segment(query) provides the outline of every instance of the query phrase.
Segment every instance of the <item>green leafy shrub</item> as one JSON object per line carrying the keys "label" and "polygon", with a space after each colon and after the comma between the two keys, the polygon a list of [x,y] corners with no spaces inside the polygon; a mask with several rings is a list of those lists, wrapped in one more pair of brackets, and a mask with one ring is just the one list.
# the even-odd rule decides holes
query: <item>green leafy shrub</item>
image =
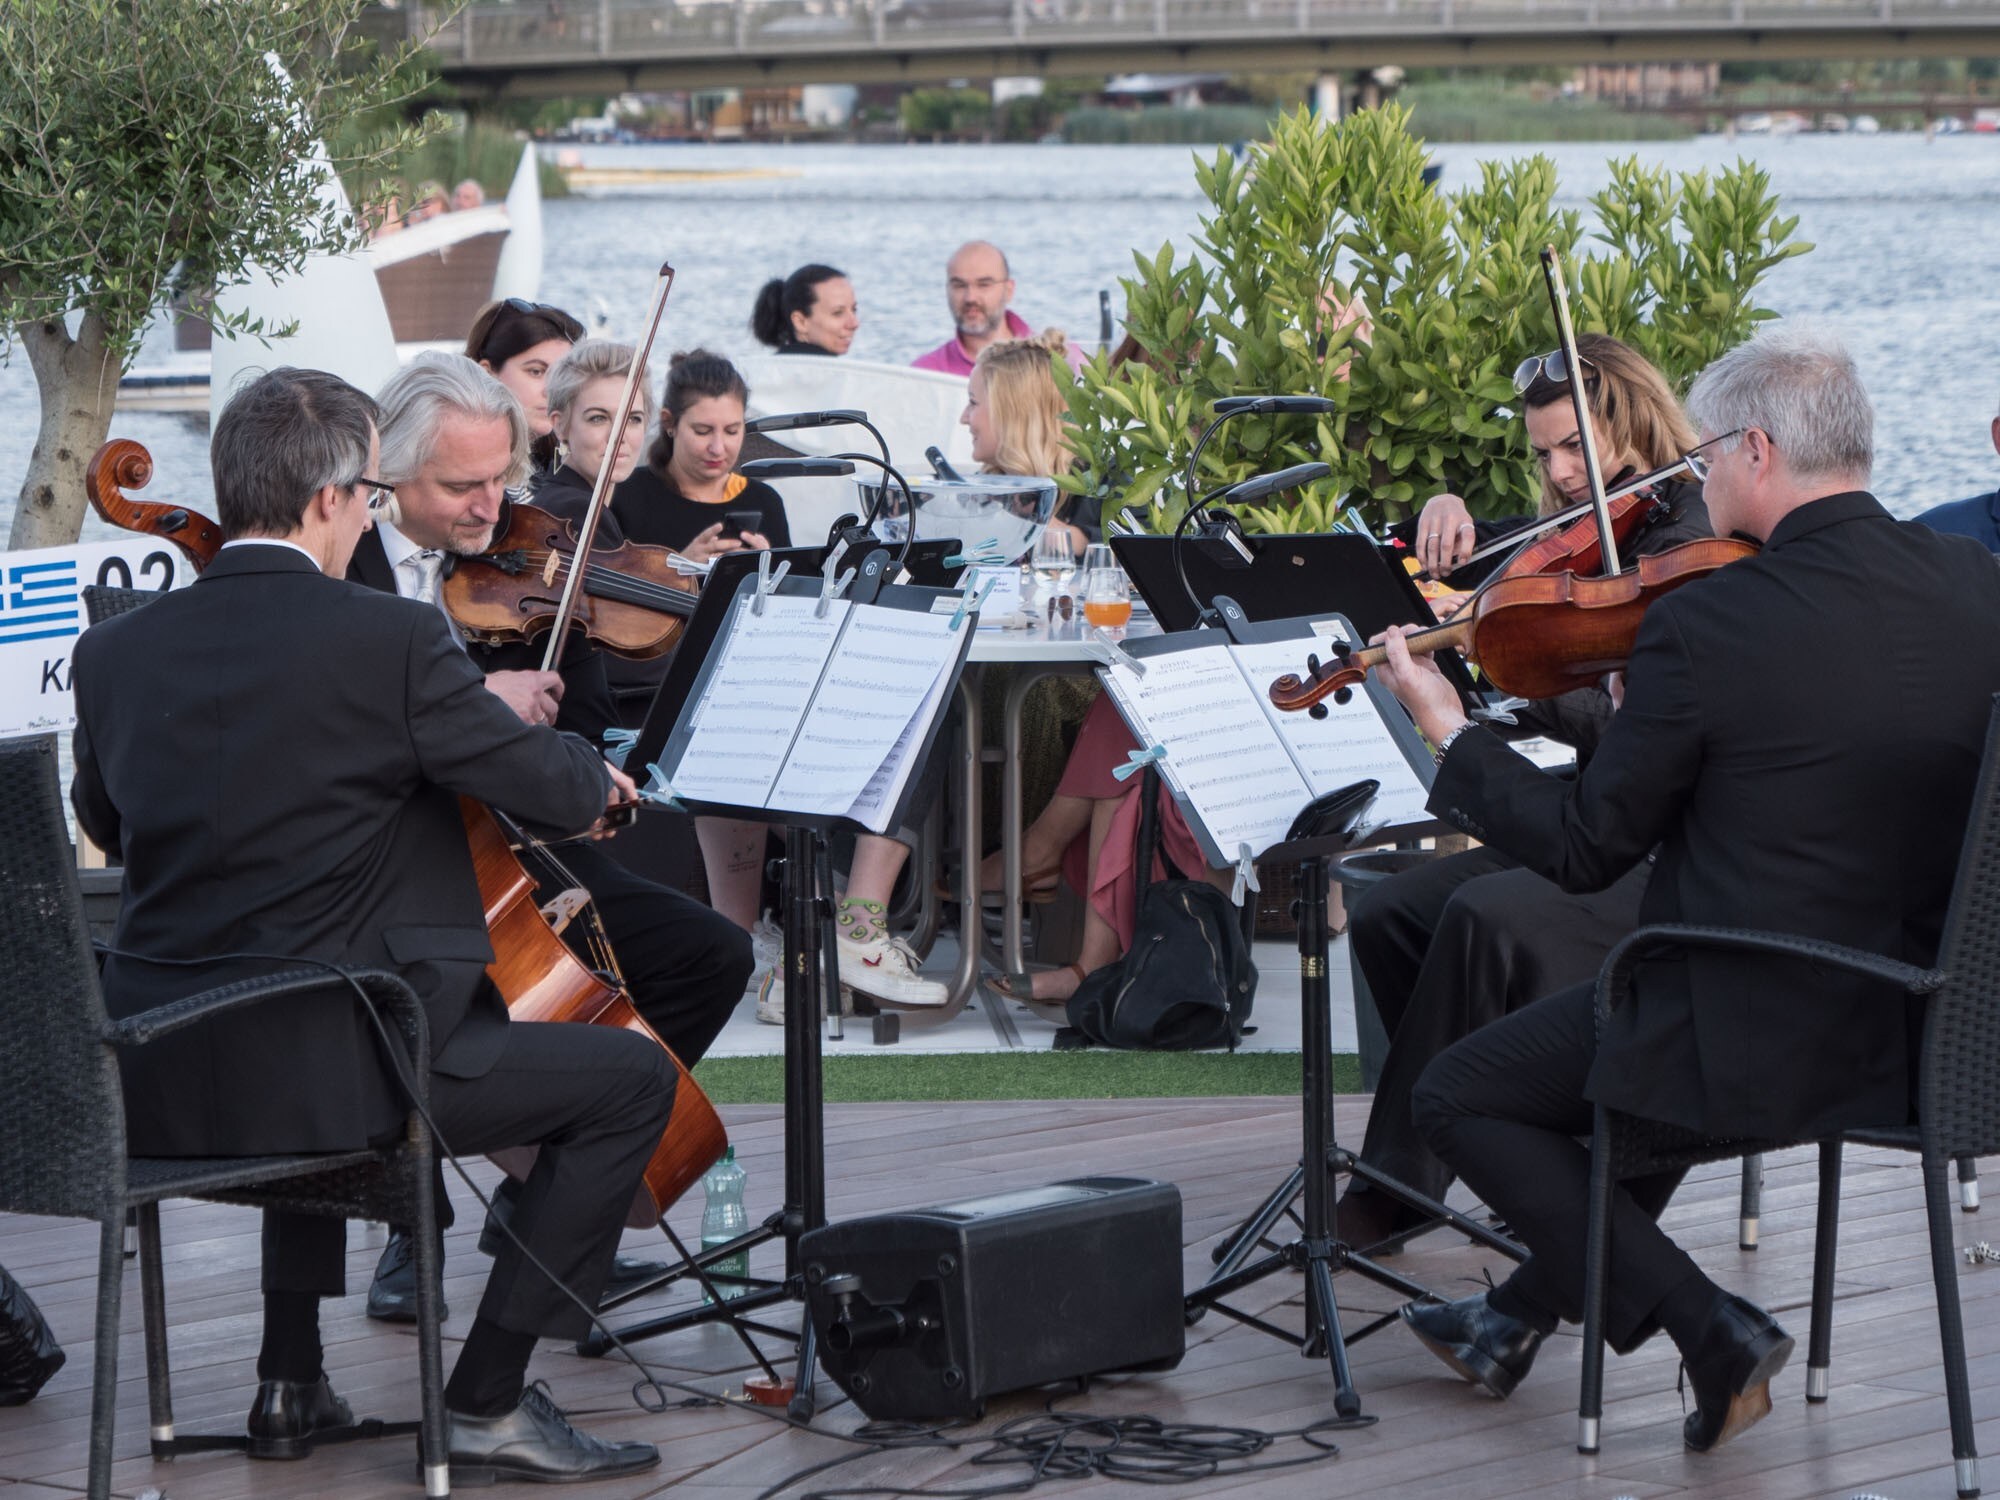
{"label": "green leafy shrub", "polygon": [[[1482,165],[1477,183],[1446,194],[1425,183],[1426,148],[1407,131],[1407,113],[1392,105],[1326,126],[1302,110],[1279,118],[1270,140],[1239,160],[1225,150],[1195,168],[1209,205],[1191,255],[1135,253],[1137,276],[1125,281],[1129,330],[1142,354],[1113,368],[1100,356],[1069,389],[1081,466],[1064,487],[1126,504],[1160,530],[1175,523],[1186,507],[1180,475],[1213,402],[1222,396],[1273,392],[1322,394],[1337,403],[1332,415],[1237,418],[1202,453],[1203,490],[1314,458],[1333,466],[1333,476],[1245,518],[1251,529],[1324,530],[1350,505],[1377,529],[1444,489],[1463,494],[1476,514],[1530,511],[1540,491],[1529,453],[1506,414],[1515,364],[1557,342],[1538,255],[1544,244],[1556,245],[1569,272],[1575,325],[1624,337],[1655,360],[1677,387],[1774,313],[1755,304],[1756,287],[1777,263],[1812,247],[1793,239],[1797,219],[1780,217],[1765,174],[1747,161],[1713,176],[1614,161],[1611,185],[1591,200],[1600,224],[1592,254],[1579,265],[1581,215],[1555,207],[1556,167],[1543,155]],[[1365,337],[1340,312],[1358,296],[1373,326]]]}

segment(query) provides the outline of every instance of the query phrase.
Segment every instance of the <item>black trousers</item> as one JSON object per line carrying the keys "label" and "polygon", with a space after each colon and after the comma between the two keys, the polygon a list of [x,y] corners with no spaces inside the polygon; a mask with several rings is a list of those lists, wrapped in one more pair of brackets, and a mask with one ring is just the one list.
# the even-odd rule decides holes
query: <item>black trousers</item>
{"label": "black trousers", "polygon": [[[646,1039],[613,1028],[549,1023],[517,1023],[495,1067],[477,1079],[430,1077],[431,1112],[445,1145],[462,1157],[509,1146],[541,1146],[511,1225],[534,1257],[589,1308],[597,1303],[635,1191],[671,1113],[676,1076],[664,1055]],[[326,1217],[266,1212],[263,1237],[263,1290],[337,1296],[345,1294],[345,1221]],[[479,1308],[479,1316],[517,1333],[575,1341],[589,1328],[588,1316],[508,1240],[497,1257]]]}
{"label": "black trousers", "polygon": [[[1595,1053],[1594,982],[1573,985],[1492,1022],[1446,1051],[1423,1072],[1413,1097],[1416,1123],[1432,1149],[1500,1214],[1532,1254],[1507,1281],[1518,1295],[1555,1316],[1577,1322],[1582,1316],[1589,1203],[1589,1144],[1594,1112],[1583,1091]],[[1656,1308],[1675,1289],[1701,1272],[1655,1223],[1683,1175],[1679,1171],[1626,1180],[1614,1190],[1607,1339],[1621,1354],[1638,1345],[1657,1328]]]}
{"label": "black trousers", "polygon": [[1483,1026],[1569,984],[1593,978],[1611,946],[1638,925],[1638,909],[1651,866],[1643,864],[1604,892],[1574,896],[1491,848],[1479,847],[1434,860],[1368,888],[1350,909],[1349,941],[1390,1038],[1360,1155],[1362,1161],[1431,1197],[1442,1197],[1455,1174],[1423,1141],[1412,1118],[1411,1101],[1418,1080],[1433,1059]]}
{"label": "black trousers", "polygon": [[692,1067],[707,1051],[741,999],[755,965],[749,935],[723,915],[683,893],[638,876],[595,844],[574,844],[557,849],[556,856],[590,892],[625,977],[636,1010],[687,1067]]}

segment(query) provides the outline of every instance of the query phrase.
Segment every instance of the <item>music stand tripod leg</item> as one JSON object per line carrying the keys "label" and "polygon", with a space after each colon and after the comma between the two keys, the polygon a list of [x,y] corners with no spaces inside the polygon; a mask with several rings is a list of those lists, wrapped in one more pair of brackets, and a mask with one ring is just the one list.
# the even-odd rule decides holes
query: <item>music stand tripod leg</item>
{"label": "music stand tripod leg", "polygon": [[[802,1304],[791,1415],[804,1422],[814,1413],[813,1372],[817,1362],[817,1338],[803,1307],[804,1290],[797,1248],[800,1236],[826,1223],[823,1096],[820,998],[837,995],[836,948],[829,942],[834,922],[824,835],[811,826],[788,825],[781,877],[785,948],[785,1190],[783,1207],[731,1249],[783,1238],[787,1253],[784,1279],[734,1297],[650,1319],[618,1331],[618,1340],[627,1344],[711,1322],[729,1322],[743,1336],[739,1315],[787,1301]],[[615,1347],[604,1333],[594,1332],[576,1346],[579,1354],[600,1355]]]}

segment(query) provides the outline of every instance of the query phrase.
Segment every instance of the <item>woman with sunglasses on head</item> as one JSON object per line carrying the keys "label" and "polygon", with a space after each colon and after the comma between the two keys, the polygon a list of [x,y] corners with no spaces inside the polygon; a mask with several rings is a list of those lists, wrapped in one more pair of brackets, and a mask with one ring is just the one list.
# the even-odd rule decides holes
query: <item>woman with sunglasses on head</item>
{"label": "woman with sunglasses on head", "polygon": [[[1411,1091],[1428,1061],[1477,1028],[1552,991],[1595,975],[1611,945],[1634,929],[1650,866],[1644,863],[1603,892],[1572,896],[1493,849],[1478,847],[1430,861],[1367,888],[1349,909],[1352,953],[1390,1039],[1359,1160],[1430,1198],[1441,1198],[1453,1179],[1448,1167],[1423,1143],[1411,1119]],[[1602,334],[1581,334],[1576,343],[1605,488],[1674,463],[1695,448],[1695,433],[1663,375],[1627,344]],[[1527,436],[1542,475],[1542,516],[1590,499],[1566,362],[1560,351],[1522,361],[1515,374]],[[1478,546],[1529,524],[1533,517],[1474,522],[1459,496],[1435,496],[1408,527],[1415,554],[1428,570],[1469,586],[1505,562],[1505,553],[1469,569],[1462,564]],[[1613,712],[1610,696],[1594,687],[1514,708],[1519,733],[1560,739],[1586,760]],[[1662,485],[1663,509],[1620,550],[1621,563],[1712,535],[1698,483],[1684,476]],[[1363,1248],[1422,1223],[1421,1215],[1355,1179],[1338,1204],[1338,1233]]]}
{"label": "woman with sunglasses on head", "polygon": [[581,322],[559,308],[514,297],[488,303],[477,315],[468,335],[464,354],[502,382],[520,402],[527,417],[531,438],[530,458],[537,470],[550,468],[555,446],[546,396],[547,376],[555,364],[585,334]]}

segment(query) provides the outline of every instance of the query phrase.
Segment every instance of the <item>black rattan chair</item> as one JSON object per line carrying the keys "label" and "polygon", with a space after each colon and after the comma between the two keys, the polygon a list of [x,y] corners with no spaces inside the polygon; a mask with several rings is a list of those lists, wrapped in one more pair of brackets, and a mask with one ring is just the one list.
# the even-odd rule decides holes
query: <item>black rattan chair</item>
{"label": "black rattan chair", "polygon": [[[54,738],[44,736],[0,744],[0,971],[8,974],[0,1064],[0,1211],[96,1220],[101,1227],[89,1487],[92,1500],[110,1495],[122,1288],[122,1237],[129,1210],[136,1213],[154,1458],[240,1443],[240,1439],[176,1438],[173,1431],[158,1202],[184,1197],[414,1225],[418,1267],[423,1472],[429,1495],[448,1494],[438,1310],[441,1305],[430,1134],[414,1109],[402,1140],[391,1148],[326,1155],[208,1159],[129,1158],[115,1047],[139,1047],[191,1023],[249,1004],[345,984],[322,973],[267,978],[219,987],[114,1023],[105,1013],[61,800]],[[412,991],[395,975],[362,970],[355,975],[414,1059],[428,1060],[425,1017]],[[427,1065],[409,1070],[425,1105]]]}
{"label": "black rattan chair", "polygon": [[[1597,993],[1598,1025],[1627,998],[1637,965],[1663,953],[1690,947],[1796,956],[1819,965],[1877,977],[1904,994],[1928,998],[1916,1100],[1916,1123],[1850,1131],[1844,1139],[1920,1153],[1958,1495],[1969,1498],[1980,1493],[1952,1225],[1954,1159],[1964,1180],[1969,1162],[2000,1149],[2000,699],[1996,702],[1936,967],[1928,970],[1862,951],[1785,935],[1680,926],[1643,927],[1614,948],[1601,973]],[[1609,1201],[1614,1180],[1803,1142],[1717,1141],[1601,1108],[1596,1111],[1578,1450],[1593,1454],[1599,1448],[1609,1256]],[[1825,1401],[1829,1395],[1832,1298],[1843,1140],[1820,1142],[1818,1210],[1806,1390],[1808,1401]]]}

